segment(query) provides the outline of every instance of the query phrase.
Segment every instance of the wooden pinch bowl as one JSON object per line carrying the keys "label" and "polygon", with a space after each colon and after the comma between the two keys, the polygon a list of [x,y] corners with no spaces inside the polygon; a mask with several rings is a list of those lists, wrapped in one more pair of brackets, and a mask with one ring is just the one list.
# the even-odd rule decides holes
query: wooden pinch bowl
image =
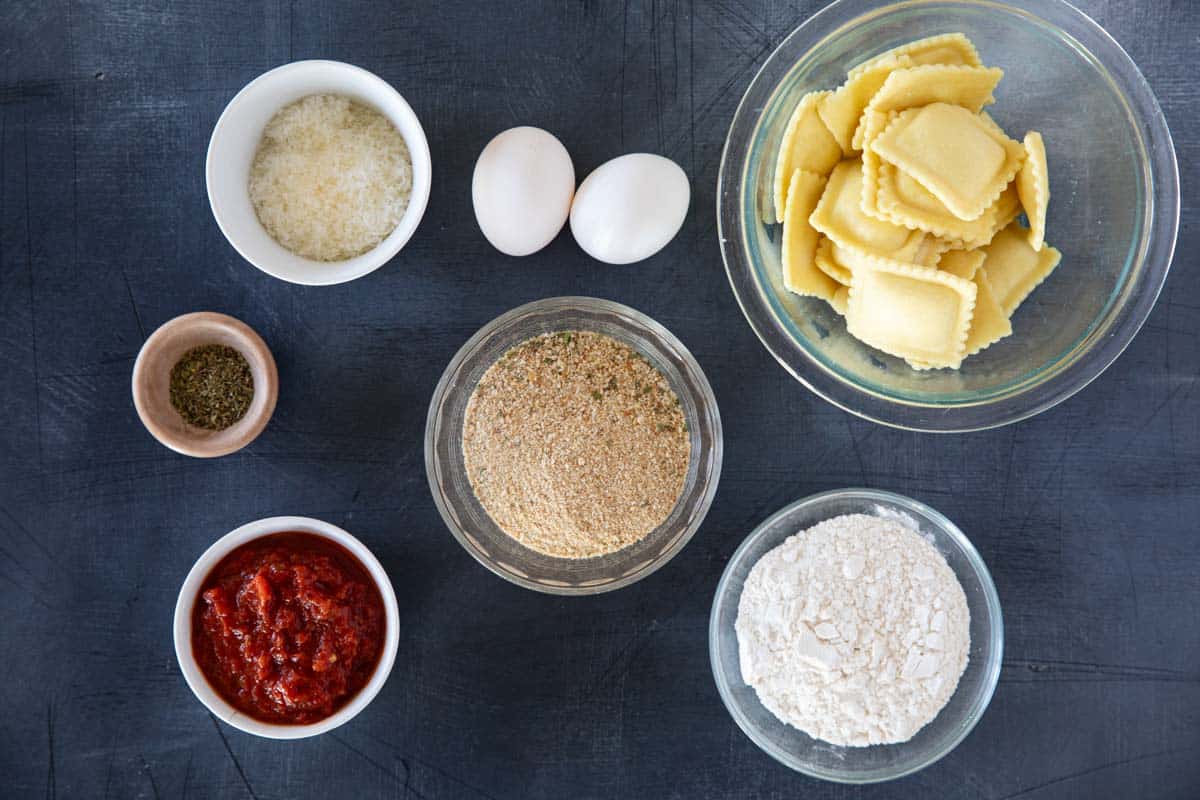
{"label": "wooden pinch bowl", "polygon": [[[216,312],[194,312],[177,317],[163,324],[146,340],[135,362],[132,378],[132,394],[137,413],[147,429],[161,444],[184,455],[203,458],[217,457],[237,451],[257,438],[273,414],[278,396],[278,376],[275,361],[266,344],[256,332],[237,319]],[[254,387],[254,394],[250,407],[240,420],[224,430],[216,431],[188,425],[172,405],[170,399],[170,371],[185,353],[195,347],[210,344],[230,346],[240,352],[250,366]]]}

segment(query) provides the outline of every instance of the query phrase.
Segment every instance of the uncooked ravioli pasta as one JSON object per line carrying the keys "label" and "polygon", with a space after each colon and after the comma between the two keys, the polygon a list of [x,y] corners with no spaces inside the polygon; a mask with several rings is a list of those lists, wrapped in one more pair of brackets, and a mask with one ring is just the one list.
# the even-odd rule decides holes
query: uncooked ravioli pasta
{"label": "uncooked ravioli pasta", "polygon": [[827,300],[831,298],[835,287],[833,281],[816,267],[815,256],[819,234],[809,223],[809,218],[823,192],[826,182],[824,177],[796,168],[790,181],[784,216],[784,240],[782,246],[783,280],[785,288],[796,294],[812,296]]}
{"label": "uncooked ravioli pasta", "polygon": [[965,352],[977,292],[975,284],[941,271],[883,259],[873,259],[873,265],[855,270],[850,288],[846,316],[848,330],[859,339],[880,349],[924,365],[957,367]]}
{"label": "uncooked ravioli pasta", "polygon": [[971,322],[971,326],[966,341],[966,356],[972,355],[1012,333],[1012,329],[1010,320],[994,294],[986,270],[977,268],[971,279],[976,285],[976,301]]}
{"label": "uncooked ravioli pasta", "polygon": [[836,246],[831,240],[826,237],[822,236],[818,244],[815,257],[817,267],[841,286],[849,286],[852,277],[849,267],[840,263],[834,250]]}
{"label": "uncooked ravioli pasta", "polygon": [[940,270],[948,272],[965,280],[972,280],[986,258],[986,253],[981,250],[951,250],[943,255],[937,266]]}
{"label": "uncooked ravioli pasta", "polygon": [[863,72],[890,58],[906,57],[915,65],[939,64],[956,65],[982,66],[982,61],[973,43],[963,33],[951,33],[926,38],[903,45],[876,56],[850,69],[848,73],[848,79],[853,79]]}
{"label": "uncooked ravioli pasta", "polygon": [[964,107],[977,113],[993,102],[992,92],[1003,76],[1003,70],[982,67],[942,65],[937,64],[892,71],[868,104],[865,110],[880,112],[898,111],[938,103],[946,103]]}
{"label": "uncooked ravioli pasta", "polygon": [[854,134],[871,99],[877,94],[893,71],[913,65],[907,56],[887,58],[850,79],[839,89],[822,97],[817,107],[820,117],[837,141],[844,152],[849,153],[857,149],[853,145]]}
{"label": "uncooked ravioli pasta", "polygon": [[1024,156],[1024,146],[995,131],[979,115],[959,106],[940,102],[918,108],[910,108],[900,113],[871,144],[872,150],[885,160],[913,177],[941,201],[957,217],[964,220],[976,220],[1000,195],[1019,170]]}
{"label": "uncooked ravioli pasta", "polygon": [[804,96],[792,115],[783,136],[777,161],[774,185],[774,199],[778,222],[782,221],[790,180],[794,170],[798,168],[822,176],[827,175],[842,157],[841,147],[822,121],[817,111],[817,105],[828,92],[815,92]]}
{"label": "uncooked ravioli pasta", "polygon": [[[811,92],[800,99],[783,134],[773,185],[774,216],[783,222],[783,285],[793,293],[821,298],[846,319],[847,331],[870,346],[905,360],[914,369],[959,368],[963,361],[1013,333],[1011,317],[1024,300],[1056,267],[1062,255],[1044,242],[1050,192],[1045,144],[1040,134],[1030,130],[1020,142],[1009,137],[983,108],[991,106],[1004,71],[983,64],[974,45],[961,32],[927,38],[889,50],[850,69],[846,82],[835,90]],[[1023,212],[1030,227],[1018,221]]]}
{"label": "uncooked ravioli pasta", "polygon": [[1041,134],[1036,132],[1030,132],[1025,135],[1024,143],[1026,158],[1015,183],[1020,202],[1025,209],[1030,223],[1029,241],[1032,249],[1040,251],[1044,240],[1046,219],[1049,200],[1049,179],[1045,147]]}
{"label": "uncooked ravioli pasta", "polygon": [[1015,223],[998,234],[985,250],[986,256],[984,263],[1001,305],[1009,317],[1024,300],[1053,270],[1061,260],[1061,253],[1053,247],[1045,246],[1040,250],[1035,250],[1028,240],[1028,231]]}
{"label": "uncooked ravioli pasta", "polygon": [[862,209],[863,175],[862,161],[856,159],[841,162],[833,171],[817,206],[810,218],[811,226],[839,245],[879,256],[893,255],[906,260],[914,258],[926,234],[866,214]]}

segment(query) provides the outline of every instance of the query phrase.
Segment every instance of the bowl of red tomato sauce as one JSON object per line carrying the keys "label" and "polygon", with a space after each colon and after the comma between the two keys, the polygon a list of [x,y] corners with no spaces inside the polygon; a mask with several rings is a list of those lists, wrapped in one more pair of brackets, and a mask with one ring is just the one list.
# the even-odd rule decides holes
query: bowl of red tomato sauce
{"label": "bowl of red tomato sauce", "polygon": [[181,670],[193,693],[219,720],[248,733],[277,740],[316,736],[346,723],[370,703],[388,679],[398,648],[398,609],[394,590],[381,564],[359,540],[335,525],[306,517],[276,517],[245,524],[216,541],[194,565],[181,587],[174,618],[174,643]]}

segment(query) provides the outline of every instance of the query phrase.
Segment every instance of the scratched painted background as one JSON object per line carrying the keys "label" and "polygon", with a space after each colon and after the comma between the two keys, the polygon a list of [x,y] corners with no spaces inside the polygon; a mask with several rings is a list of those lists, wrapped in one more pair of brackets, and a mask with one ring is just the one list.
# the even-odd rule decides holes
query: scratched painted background
{"label": "scratched painted background", "polygon": [[[939,437],[886,430],[832,409],[787,376],[760,346],[736,308],[723,271],[714,228],[714,187],[726,125],[756,66],[819,2],[438,3],[318,2],[127,3],[105,0],[7,0],[0,9],[0,794],[52,798],[553,797],[1196,798],[1200,793],[1200,418],[1197,409],[1200,319],[1197,53],[1200,15],[1192,2],[1081,2],[1141,64],[1175,132],[1185,189],[1179,256],[1155,313],[1127,353],[1083,394],[1029,422],[985,434]],[[609,596],[564,600],[528,593],[489,575],[454,543],[437,516],[425,482],[421,444],[427,401],[444,364],[474,330],[503,311],[537,297],[586,293],[629,303],[662,321],[692,349],[710,377],[725,415],[726,457],[722,486],[705,526],[679,558],[648,580]],[[727,558],[753,525],[794,497],[856,483],[908,493],[944,511],[969,533],[992,568],[1004,606],[1007,634],[1005,667],[991,709],[959,750],[928,770],[893,784],[856,790],[808,780],[770,761],[739,732],[720,703],[709,672],[705,631],[712,592]],[[288,285],[251,269],[224,241],[209,213],[202,174],[207,138],[224,104],[249,80],[274,65],[311,56],[344,59],[377,72],[406,95],[424,122],[435,162],[434,192],[418,235],[394,262],[364,280],[323,290]],[[170,621],[178,585],[200,551],[235,525],[273,514],[313,514],[361,536],[388,568],[401,603],[402,638],[395,670],[379,698],[347,727],[315,740],[277,744],[218,725],[186,689],[171,652]],[[491,134],[515,124],[541,125],[562,137],[581,175],[616,154],[643,149],[674,157],[693,178],[694,204],[680,237],[646,264],[617,269],[589,261],[565,234],[544,252],[520,261],[498,256],[474,227],[468,189],[473,160]],[[215,461],[188,460],[157,445],[137,422],[128,391],[132,361],[149,331],[175,315],[204,308],[231,313],[258,329],[276,353],[282,382],[278,410],[267,432],[246,451]]]}

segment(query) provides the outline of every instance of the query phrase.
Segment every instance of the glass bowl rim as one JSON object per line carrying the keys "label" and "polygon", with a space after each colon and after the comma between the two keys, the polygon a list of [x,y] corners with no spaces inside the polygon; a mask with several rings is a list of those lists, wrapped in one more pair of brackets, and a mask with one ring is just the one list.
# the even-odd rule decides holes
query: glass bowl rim
{"label": "glass bowl rim", "polygon": [[[1177,241],[1181,207],[1177,155],[1165,117],[1150,86],[1130,56],[1102,26],[1064,0],[836,0],[792,30],[762,63],[737,106],[722,153],[716,194],[717,228],[726,274],[739,307],[760,342],[788,373],[819,397],[841,409],[878,424],[915,431],[949,433],[990,429],[1024,420],[1065,401],[1096,379],[1121,355],[1148,318],[1166,281]],[[759,282],[747,242],[748,220],[742,215],[743,200],[752,182],[747,175],[754,138],[762,123],[762,112],[783,81],[766,85],[766,76],[785,52],[804,42],[804,53],[863,20],[906,8],[950,4],[992,8],[1031,17],[1078,43],[1076,35],[1048,17],[1065,18],[1104,47],[1105,60],[1086,46],[1083,50],[1102,67],[1129,114],[1142,147],[1138,157],[1147,195],[1143,216],[1143,232],[1127,287],[1082,340],[1042,372],[1049,373],[991,398],[940,403],[906,399],[869,390],[857,382],[826,368],[785,330],[764,295],[772,290]],[[784,64],[785,71],[800,60],[803,55]]]}
{"label": "glass bowl rim", "polygon": [[[717,400],[705,373],[689,349],[663,325],[647,315],[629,306],[613,301],[587,296],[559,296],[535,300],[510,309],[484,325],[458,349],[445,368],[434,390],[427,413],[424,440],[424,454],[427,480],[437,509],[445,525],[458,543],[479,563],[496,575],[523,588],[547,594],[567,596],[597,595],[623,588],[648,577],[670,561],[688,544],[707,518],[719,486],[724,454],[723,427]],[[600,585],[574,586],[550,585],[527,579],[505,570],[471,544],[465,532],[448,509],[435,469],[437,434],[443,416],[441,412],[451,382],[460,375],[463,365],[487,339],[509,324],[535,314],[573,310],[596,311],[618,316],[631,323],[648,338],[655,340],[678,356],[683,363],[685,373],[692,377],[698,390],[692,397],[698,410],[710,419],[712,428],[711,465],[706,481],[701,473],[697,480],[700,499],[692,518],[675,542],[634,573]]]}
{"label": "glass bowl rim", "polygon": [[[727,711],[744,734],[761,750],[783,765],[808,776],[837,783],[862,784],[885,782],[918,772],[948,755],[970,734],[988,708],[998,685],[1002,665],[1004,645],[1004,623],[998,593],[986,563],[966,534],[949,518],[925,503],[895,492],[859,487],[849,487],[812,494],[789,503],[772,514],[753,529],[729,558],[715,591],[709,618],[708,630],[710,667],[721,699]],[[992,657],[980,667],[983,671],[982,688],[957,733],[943,748],[933,750],[924,758],[910,766],[894,772],[877,772],[858,777],[811,769],[798,763],[791,754],[776,747],[764,738],[733,697],[730,684],[720,665],[719,643],[721,630],[719,610],[728,603],[732,577],[736,568],[746,559],[748,551],[781,519],[801,508],[812,506],[818,507],[842,499],[881,501],[898,505],[928,519],[961,550],[980,584],[990,619],[995,621],[988,627]]]}

